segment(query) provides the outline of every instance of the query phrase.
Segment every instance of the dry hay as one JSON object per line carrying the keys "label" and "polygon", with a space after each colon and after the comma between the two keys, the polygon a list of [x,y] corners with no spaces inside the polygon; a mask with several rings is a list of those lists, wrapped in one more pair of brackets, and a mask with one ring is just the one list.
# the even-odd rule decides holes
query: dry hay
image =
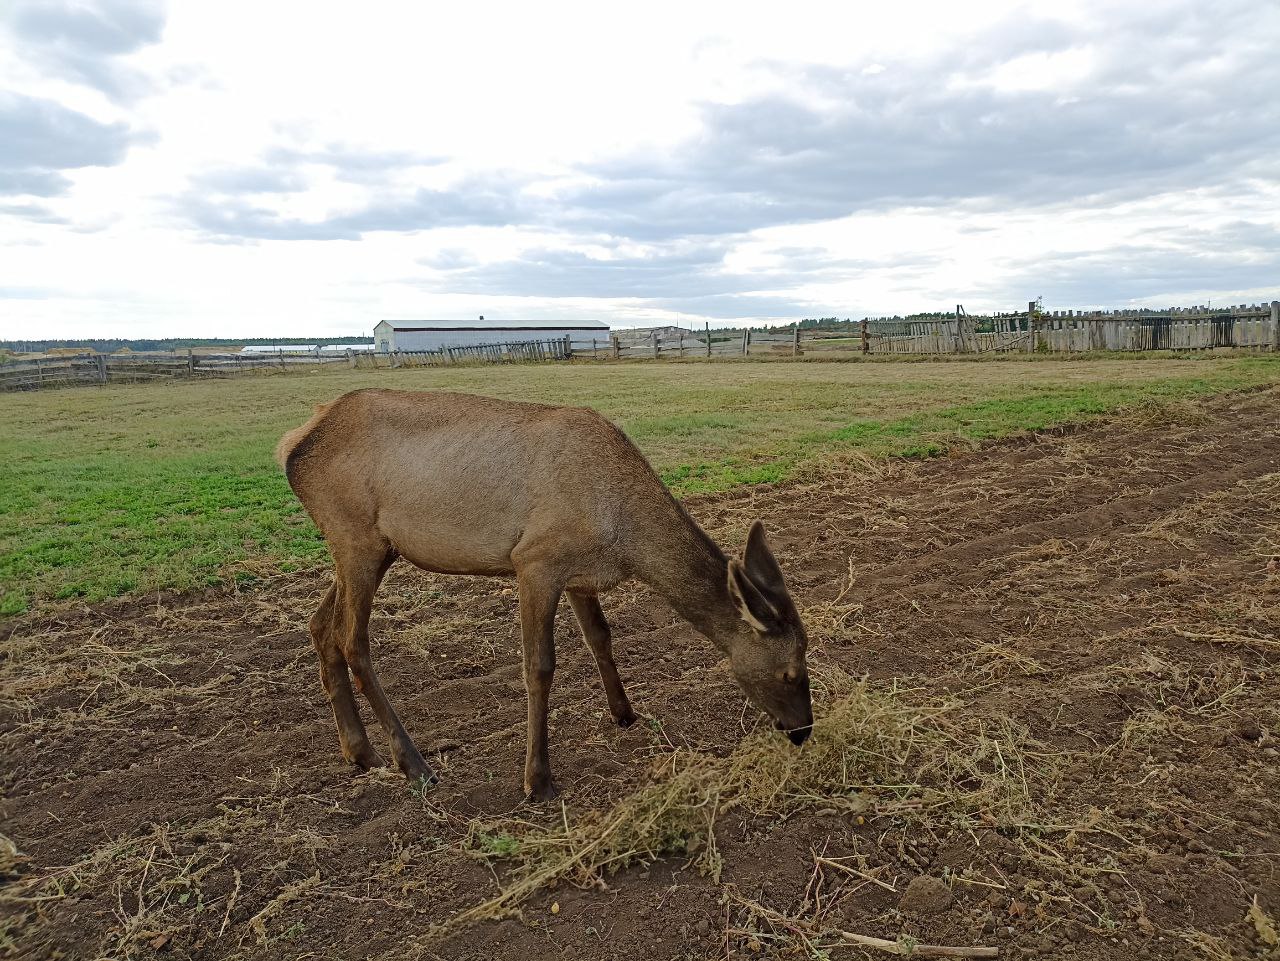
{"label": "dry hay", "polygon": [[653,781],[604,811],[592,812],[571,823],[566,810],[559,826],[550,828],[516,820],[473,822],[467,844],[475,856],[490,862],[514,864],[499,895],[451,919],[448,928],[513,912],[534,892],[560,881],[588,885],[621,868],[677,853],[718,881],[721,864],[714,837],[717,818],[732,810],[783,818],[803,810],[847,814],[857,817],[963,819],[978,827],[1022,824],[1030,817],[1033,782],[1043,780],[1051,766],[1041,763],[1033,774],[1023,762],[1031,754],[1043,760],[1026,734],[1006,720],[981,719],[956,699],[919,703],[919,691],[880,689],[836,672],[823,676],[813,737],[798,751],[782,746],[775,732],[751,733],[727,758],[678,750],[658,760]]}

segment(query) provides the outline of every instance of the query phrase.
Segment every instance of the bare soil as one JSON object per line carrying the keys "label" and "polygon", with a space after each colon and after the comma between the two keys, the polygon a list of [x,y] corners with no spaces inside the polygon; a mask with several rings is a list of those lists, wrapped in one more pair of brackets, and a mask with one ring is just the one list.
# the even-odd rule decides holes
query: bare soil
{"label": "bare soil", "polygon": [[[385,769],[362,774],[344,765],[304,624],[328,581],[324,571],[278,578],[246,592],[153,597],[10,622],[0,654],[3,821],[0,855],[0,953],[19,958],[644,958],[805,957],[852,934],[999,949],[1000,956],[1096,959],[1271,957],[1280,903],[1280,390],[1150,409],[1086,429],[1038,435],[924,462],[831,464],[793,483],[688,501],[692,511],[723,544],[740,544],[751,518],[762,517],[812,630],[811,658],[822,713],[823,676],[844,671],[909,704],[947,700],[994,744],[989,775],[1025,784],[1035,805],[1023,820],[947,810],[855,815],[820,799],[782,819],[735,808],[716,823],[721,876],[705,876],[679,854],[539,890],[514,916],[444,929],[451,917],[493,897],[512,876],[500,824],[555,829],[655,781],[675,751],[726,757],[758,723],[710,646],[643,588],[622,588],[605,598],[623,676],[642,722],[622,731],[610,722],[591,660],[564,606],[553,709],[553,761],[565,803],[526,806],[520,792],[525,712],[511,583],[437,577],[396,566],[380,593],[373,631],[382,682],[443,781],[421,797]],[[832,956],[861,957],[865,949],[845,943]]]}

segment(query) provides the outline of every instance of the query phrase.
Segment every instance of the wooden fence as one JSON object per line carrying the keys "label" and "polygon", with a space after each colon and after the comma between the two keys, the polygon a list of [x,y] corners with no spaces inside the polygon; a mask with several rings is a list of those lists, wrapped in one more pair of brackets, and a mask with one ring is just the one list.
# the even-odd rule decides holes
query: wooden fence
{"label": "wooden fence", "polygon": [[1280,350],[1280,301],[1267,306],[1242,306],[1220,310],[1184,309],[1161,312],[1140,310],[1088,313],[1069,311],[1047,312],[1030,303],[1026,312],[971,316],[958,307],[956,313],[941,318],[867,319],[828,329],[783,328],[748,330],[658,328],[639,331],[623,331],[574,350],[574,357],[593,359],[640,359],[809,354],[825,352],[858,352],[874,355],[984,354],[1022,352],[1041,353],[1079,353],[1095,351],[1204,350],[1219,348]]}
{"label": "wooden fence", "polygon": [[1217,348],[1280,350],[1280,301],[1268,305],[1242,306],[1220,310],[1183,309],[1160,312],[1141,310],[1089,313],[1066,311],[1046,312],[1029,303],[1027,312],[970,317],[960,309],[953,315],[940,319],[864,320],[858,327],[861,351],[870,354],[934,354],[1016,352],[1045,353],[1079,353],[1095,351],[1206,350]]}
{"label": "wooden fence", "polygon": [[43,387],[192,378],[222,378],[256,372],[297,370],[301,367],[313,368],[317,364],[348,363],[349,359],[345,354],[320,354],[315,352],[234,354],[197,354],[189,351],[185,353],[82,354],[15,360],[0,365],[0,390],[31,390]]}
{"label": "wooden fence", "polygon": [[86,354],[13,361],[0,365],[0,390],[22,390],[115,382],[193,378],[227,377],[251,373],[284,372],[315,369],[316,365],[342,365],[353,368],[394,368],[499,363],[524,363],[571,359],[573,352],[568,338],[541,341],[479,345],[424,351],[377,353],[370,351],[286,351],[221,354],[172,353]]}
{"label": "wooden fence", "polygon": [[1160,312],[1139,310],[1091,313],[1040,310],[1033,302],[1025,312],[970,317],[961,307],[944,318],[866,319],[835,329],[776,328],[763,331],[664,328],[615,332],[607,338],[574,343],[568,338],[384,353],[369,351],[322,351],[222,354],[169,353],[87,354],[14,361],[0,365],[0,391],[109,382],[219,377],[266,371],[285,372],[339,363],[354,368],[397,368],[583,360],[608,360],[846,353],[916,355],[1176,350],[1195,351],[1222,348],[1280,351],[1280,300],[1265,306],[1242,306],[1218,310],[1191,308]]}
{"label": "wooden fence", "polygon": [[435,350],[382,352],[351,352],[349,366],[361,368],[435,367],[468,364],[502,364],[570,360],[575,353],[568,335],[562,338],[538,341],[486,344],[440,348]]}
{"label": "wooden fence", "polygon": [[[764,331],[713,329],[694,330],[673,327],[615,332],[608,337],[592,340],[589,347],[582,341],[573,349],[573,356],[580,359],[609,360],[642,359],[756,355],[767,353],[796,354],[801,352],[801,335],[793,328]],[[805,331],[804,343],[810,343],[810,338]]]}

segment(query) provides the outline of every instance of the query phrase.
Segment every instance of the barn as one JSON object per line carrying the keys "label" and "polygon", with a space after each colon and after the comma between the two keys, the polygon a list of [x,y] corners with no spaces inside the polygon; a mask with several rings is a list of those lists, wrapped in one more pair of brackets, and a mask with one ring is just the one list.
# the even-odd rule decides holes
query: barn
{"label": "barn", "polygon": [[471,320],[383,320],[374,327],[374,339],[377,350],[382,352],[399,351],[434,350],[443,347],[556,340],[563,340],[567,335],[575,347],[590,347],[593,339],[602,344],[608,343],[610,333],[609,325],[598,321],[568,320],[507,320],[487,319],[482,316]]}

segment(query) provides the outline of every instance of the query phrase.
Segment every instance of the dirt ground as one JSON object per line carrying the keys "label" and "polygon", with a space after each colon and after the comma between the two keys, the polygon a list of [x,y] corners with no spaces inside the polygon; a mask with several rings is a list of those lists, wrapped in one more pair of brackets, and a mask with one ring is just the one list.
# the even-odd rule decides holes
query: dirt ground
{"label": "dirt ground", "polygon": [[[643,589],[625,587],[604,598],[624,679],[642,722],[624,731],[610,724],[591,660],[564,606],[552,714],[552,758],[565,804],[525,805],[519,796],[525,713],[511,583],[427,576],[397,565],[380,593],[373,631],[382,682],[443,781],[421,797],[385,769],[361,775],[343,764],[304,624],[328,580],[323,572],[277,578],[248,592],[156,597],[9,623],[1,660],[3,831],[15,848],[0,851],[0,951],[16,957],[607,959],[864,956],[852,935],[999,950],[999,957],[1218,959],[1279,956],[1274,919],[1280,916],[1280,391],[1268,390],[1139,412],[1100,426],[1006,442],[932,461],[833,465],[793,483],[689,501],[690,510],[726,547],[740,545],[751,518],[763,517],[810,629],[819,716],[842,676],[865,677],[865,690],[903,705],[944,705],[951,733],[929,750],[985,753],[956,796],[995,785],[1020,804],[893,804],[894,785],[880,785],[867,805],[816,797],[781,814],[728,806],[714,827],[718,880],[682,854],[561,880],[534,893],[510,917],[449,926],[451,918],[493,897],[522,870],[505,847],[506,831],[555,831],[660,779],[674,756],[728,757],[757,723],[713,649]],[[778,734],[769,750],[795,752]]]}

